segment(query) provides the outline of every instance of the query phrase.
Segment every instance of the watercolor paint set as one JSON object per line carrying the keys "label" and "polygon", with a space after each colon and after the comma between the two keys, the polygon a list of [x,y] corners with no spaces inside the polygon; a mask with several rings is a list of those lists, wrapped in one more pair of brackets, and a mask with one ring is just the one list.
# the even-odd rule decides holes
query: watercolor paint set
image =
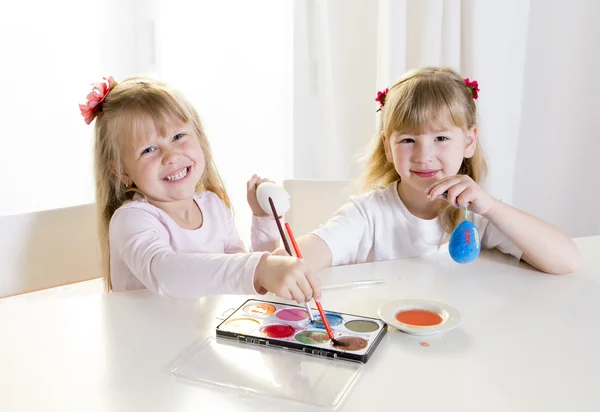
{"label": "watercolor paint set", "polygon": [[388,325],[379,319],[365,317],[348,314],[324,311],[332,330],[336,343],[331,342],[321,318],[316,312],[313,323],[309,318],[309,314],[304,307],[254,299],[249,299],[218,325],[216,329],[217,337],[229,338],[245,343],[290,349],[305,353],[324,357],[356,361],[366,363],[386,333]]}

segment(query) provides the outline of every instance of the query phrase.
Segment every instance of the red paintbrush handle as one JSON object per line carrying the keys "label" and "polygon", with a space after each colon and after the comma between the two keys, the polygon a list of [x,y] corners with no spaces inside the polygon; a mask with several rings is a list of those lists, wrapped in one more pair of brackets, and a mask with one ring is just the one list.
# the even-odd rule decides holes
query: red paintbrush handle
{"label": "red paintbrush handle", "polygon": [[[317,307],[328,335],[330,339],[334,339],[334,335],[327,318],[319,301],[315,300]],[[302,256],[290,226],[286,221],[285,226],[287,231],[294,249],[296,254],[298,258],[302,258]]]}
{"label": "red paintbrush handle", "polygon": [[290,226],[289,223],[285,222],[284,224],[295,252],[298,258],[302,259],[302,256],[299,248],[292,231]]}
{"label": "red paintbrush handle", "polygon": [[334,339],[334,335],[327,318],[319,301],[315,301],[316,304],[321,317],[324,325],[326,329],[327,333],[330,338],[330,339]]}

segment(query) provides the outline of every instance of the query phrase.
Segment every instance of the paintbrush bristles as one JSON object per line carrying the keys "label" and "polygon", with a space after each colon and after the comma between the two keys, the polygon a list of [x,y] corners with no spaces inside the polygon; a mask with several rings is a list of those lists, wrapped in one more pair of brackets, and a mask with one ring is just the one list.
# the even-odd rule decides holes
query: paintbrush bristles
{"label": "paintbrush bristles", "polygon": [[336,339],[332,339],[332,343],[335,345],[345,347],[350,345],[349,342],[341,341]]}

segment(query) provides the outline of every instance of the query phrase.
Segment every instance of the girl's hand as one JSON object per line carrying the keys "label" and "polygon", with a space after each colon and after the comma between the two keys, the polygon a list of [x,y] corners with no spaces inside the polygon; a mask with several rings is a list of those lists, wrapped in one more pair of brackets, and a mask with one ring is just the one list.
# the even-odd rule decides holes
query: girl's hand
{"label": "girl's hand", "polygon": [[275,256],[290,256],[287,252],[284,247],[280,247],[276,249],[271,253],[271,254]]}
{"label": "girl's hand", "polygon": [[270,215],[264,211],[259,204],[257,198],[256,194],[256,190],[259,185],[264,182],[272,181],[268,179],[264,179],[254,174],[251,179],[247,183],[247,200],[252,212],[256,216],[260,216],[262,217]]}
{"label": "girl's hand", "polygon": [[255,290],[260,291],[265,290],[271,292],[280,297],[290,300],[294,300],[299,303],[307,302],[314,298],[319,300],[321,296],[321,290],[319,282],[312,267],[306,261],[294,257],[290,257],[266,255],[262,257],[256,269],[254,278]]}
{"label": "girl's hand", "polygon": [[[474,181],[468,175],[457,175],[455,176],[447,177],[438,181],[429,187],[425,192],[431,202],[439,197],[444,197],[451,204],[456,207],[463,208],[469,205],[469,210],[478,214],[485,216],[492,208],[497,200],[492,197]],[[443,195],[447,192],[446,196]]]}

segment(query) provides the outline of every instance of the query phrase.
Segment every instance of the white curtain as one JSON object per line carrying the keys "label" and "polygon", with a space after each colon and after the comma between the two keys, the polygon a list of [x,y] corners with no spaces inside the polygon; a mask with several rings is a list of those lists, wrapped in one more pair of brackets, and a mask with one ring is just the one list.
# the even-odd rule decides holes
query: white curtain
{"label": "white curtain", "polygon": [[376,109],[374,104],[377,51],[377,2],[355,0],[339,1],[297,0],[295,10],[293,138],[293,178],[320,178],[345,179],[359,174],[358,165],[351,159],[374,132],[374,114]]}
{"label": "white curtain", "polygon": [[514,204],[560,226],[573,236],[600,235],[600,174],[598,166],[600,159],[600,130],[598,126],[600,86],[597,75],[600,64],[600,2],[593,0],[531,0],[531,6],[525,70],[523,101],[515,175]]}
{"label": "white curtain", "polygon": [[478,80],[481,90],[478,106],[481,141],[487,154],[491,172],[486,186],[494,195],[512,203],[514,171],[520,118],[529,1],[515,0],[501,2],[454,0],[380,0],[379,5],[379,29],[378,90],[392,84],[404,72],[415,67],[430,65],[452,67],[464,77]]}
{"label": "white curtain", "polygon": [[[546,150],[547,133],[553,134],[553,141],[560,140],[561,130],[548,125],[560,118],[560,111],[598,88],[597,83],[578,88],[570,86],[566,81],[562,89],[570,99],[554,99],[552,119],[540,115],[540,107],[556,88],[556,78],[539,75],[552,63],[561,67],[548,73],[560,73],[562,83],[570,70],[583,74],[588,67],[598,66],[598,47],[590,53],[591,44],[600,37],[600,31],[593,23],[600,16],[598,2],[582,0],[572,2],[535,0],[507,0],[500,2],[469,0],[297,0],[295,9],[293,178],[355,179],[362,168],[352,157],[369,143],[376,130],[376,92],[390,85],[408,69],[428,65],[450,66],[466,77],[478,80],[481,90],[478,105],[481,140],[488,159],[490,173],[486,186],[493,195],[561,226],[574,236],[600,232],[600,224],[588,205],[578,205],[589,211],[587,218],[574,223],[571,212],[573,195],[598,202],[600,196],[573,184],[577,179],[558,178],[554,176],[570,170],[561,157],[567,149],[555,150],[551,163],[539,148]],[[582,179],[600,189],[597,173],[587,173]],[[595,139],[585,138],[595,149],[595,156],[599,155],[598,131],[591,129]],[[587,96],[587,103],[582,110],[588,114],[596,104]],[[591,127],[593,115],[578,119]],[[535,133],[541,122],[547,125],[543,135]],[[574,122],[570,119],[562,119],[564,129]],[[561,53],[568,51],[569,59],[561,59]],[[582,126],[577,129],[582,136],[587,128]]]}

